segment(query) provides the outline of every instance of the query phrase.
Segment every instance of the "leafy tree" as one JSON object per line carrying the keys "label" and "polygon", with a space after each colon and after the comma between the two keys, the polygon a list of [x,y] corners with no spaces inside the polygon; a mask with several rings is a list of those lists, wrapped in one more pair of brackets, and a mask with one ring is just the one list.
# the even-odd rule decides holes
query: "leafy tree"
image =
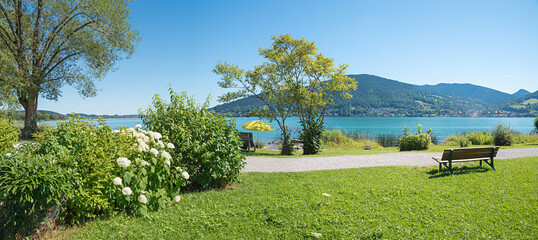
{"label": "leafy tree", "polygon": [[303,143],[304,155],[315,154],[321,150],[324,127],[324,119],[327,107],[335,105],[334,99],[337,95],[343,99],[348,99],[352,97],[348,92],[357,88],[357,82],[353,79],[345,75],[347,66],[342,64],[338,67],[334,66],[333,59],[324,56],[318,52],[314,42],[310,42],[304,39],[294,39],[287,35],[283,35],[276,39],[278,59],[282,62],[281,65],[285,66],[286,72],[289,72],[291,81],[290,90],[297,106],[295,110],[300,119],[302,129],[300,133],[300,137]]}
{"label": "leafy tree", "polygon": [[536,117],[534,121],[534,125],[537,132],[538,132],[538,117]]}
{"label": "leafy tree", "polygon": [[320,150],[324,125],[323,121],[327,106],[334,105],[333,98],[338,95],[345,99],[350,98],[349,91],[356,88],[356,82],[351,78],[345,76],[347,65],[334,66],[333,60],[318,53],[315,44],[304,39],[293,39],[290,35],[272,36],[273,42],[271,47],[259,50],[259,54],[268,61],[247,72],[226,63],[220,63],[215,67],[214,72],[222,77],[219,85],[224,88],[239,88],[239,90],[225,94],[219,99],[222,103],[245,97],[253,96],[264,103],[263,108],[251,110],[250,114],[260,116],[277,122],[283,134],[283,145],[282,154],[290,154],[292,149],[289,144],[290,133],[285,123],[288,116],[296,113],[300,118],[302,129],[301,134],[305,147],[304,154],[314,154]]}
{"label": "leafy tree", "polygon": [[123,57],[130,57],[134,51],[134,43],[139,40],[137,32],[130,29],[130,24],[126,21],[130,16],[130,11],[128,7],[130,0],[112,0],[108,1],[94,0],[15,0],[0,2],[0,91],[9,99],[16,99],[25,110],[25,125],[23,131],[23,138],[29,138],[36,128],[36,114],[39,94],[50,100],[57,100],[61,93],[61,88],[66,84],[75,87],[83,97],[95,96],[96,92],[94,81],[103,78],[106,73],[111,70],[115,63]]}
{"label": "leafy tree", "polygon": [[290,143],[291,130],[287,126],[285,121],[293,112],[296,106],[291,89],[292,85],[290,67],[282,57],[282,53],[283,49],[280,49],[280,45],[278,41],[279,37],[273,36],[274,44],[269,48],[265,49],[259,48],[259,54],[268,61],[256,67],[252,70],[245,71],[236,66],[231,65],[225,62],[217,64],[213,71],[216,75],[221,75],[221,80],[218,85],[223,88],[234,88],[239,89],[233,92],[229,92],[219,97],[219,102],[228,102],[245,97],[252,96],[260,100],[264,103],[264,107],[260,109],[252,109],[248,115],[255,115],[275,121],[278,125],[282,132],[283,144],[281,154],[286,155],[292,154],[293,149]]}

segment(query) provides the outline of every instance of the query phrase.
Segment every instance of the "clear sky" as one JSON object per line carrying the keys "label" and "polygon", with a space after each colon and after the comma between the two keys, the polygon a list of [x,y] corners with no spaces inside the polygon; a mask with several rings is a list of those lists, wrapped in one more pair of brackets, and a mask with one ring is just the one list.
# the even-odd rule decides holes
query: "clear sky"
{"label": "clear sky", "polygon": [[290,34],[295,38],[305,37],[308,41],[315,41],[319,52],[334,59],[337,64],[346,62],[350,74],[371,74],[412,84],[470,83],[488,87],[509,93],[513,93],[522,88],[532,92],[538,91],[538,0],[483,0],[395,1],[373,0],[369,1],[259,0],[180,1],[172,0],[139,0],[132,4],[132,27],[140,32],[142,38],[132,58],[121,61],[116,65],[117,70],[96,83],[100,90],[95,98],[82,98],[69,86],[63,87],[63,96],[56,102],[40,98],[38,109],[56,111],[64,114],[72,112],[103,114],[136,114],[139,108],[148,108],[155,93],[167,98],[169,83],[176,92],[185,91],[196,98],[199,103],[204,102],[208,95],[212,94],[211,106],[219,103],[215,100],[225,91],[217,85],[218,77],[211,72],[218,61],[227,61],[247,70],[264,61],[257,53],[258,47],[270,47],[272,35]]}

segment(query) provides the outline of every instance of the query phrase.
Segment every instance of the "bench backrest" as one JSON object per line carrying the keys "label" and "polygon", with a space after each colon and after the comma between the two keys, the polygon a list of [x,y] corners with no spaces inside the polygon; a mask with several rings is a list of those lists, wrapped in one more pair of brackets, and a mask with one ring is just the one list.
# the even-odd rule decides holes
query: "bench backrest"
{"label": "bench backrest", "polygon": [[499,145],[494,147],[490,147],[468,148],[461,148],[449,149],[445,149],[443,153],[442,160],[448,160],[450,156],[451,150],[453,150],[452,155],[452,160],[467,159],[472,159],[485,158],[496,157],[496,155],[499,149]]}
{"label": "bench backrest", "polygon": [[254,146],[253,137],[252,133],[248,132],[239,132],[239,135],[242,141],[244,146],[248,146],[250,142],[250,146]]}

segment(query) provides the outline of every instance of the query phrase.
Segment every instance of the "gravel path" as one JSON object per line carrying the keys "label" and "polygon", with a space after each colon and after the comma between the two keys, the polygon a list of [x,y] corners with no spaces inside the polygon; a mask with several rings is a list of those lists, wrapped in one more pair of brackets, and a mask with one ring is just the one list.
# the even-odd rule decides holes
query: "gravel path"
{"label": "gravel path", "polygon": [[[287,158],[251,157],[246,157],[246,165],[242,172],[295,172],[317,170],[353,168],[384,166],[428,166],[439,164],[431,158],[435,156],[441,157],[442,152],[399,152],[393,153],[370,155],[349,155],[341,156],[319,157]],[[538,156],[538,147],[531,148],[500,149],[495,159],[504,159],[526,157]]]}

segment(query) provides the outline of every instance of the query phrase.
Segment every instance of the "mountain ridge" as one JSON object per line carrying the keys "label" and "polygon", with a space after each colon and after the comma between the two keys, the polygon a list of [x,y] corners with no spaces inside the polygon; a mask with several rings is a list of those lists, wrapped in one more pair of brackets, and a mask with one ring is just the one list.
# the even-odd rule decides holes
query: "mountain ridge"
{"label": "mountain ridge", "polygon": [[[353,98],[345,100],[335,97],[336,106],[330,106],[327,110],[327,115],[338,116],[444,116],[448,117],[457,116],[510,116],[517,113],[507,110],[503,110],[501,106],[511,100],[515,99],[521,95],[525,95],[526,90],[520,90],[514,94],[510,94],[486,87],[470,84],[456,84],[416,85],[367,74],[351,74],[347,76],[357,79],[357,90],[351,92]],[[253,109],[263,107],[263,103],[251,96],[228,103],[221,104],[210,108],[217,112],[235,116],[244,116]]]}

